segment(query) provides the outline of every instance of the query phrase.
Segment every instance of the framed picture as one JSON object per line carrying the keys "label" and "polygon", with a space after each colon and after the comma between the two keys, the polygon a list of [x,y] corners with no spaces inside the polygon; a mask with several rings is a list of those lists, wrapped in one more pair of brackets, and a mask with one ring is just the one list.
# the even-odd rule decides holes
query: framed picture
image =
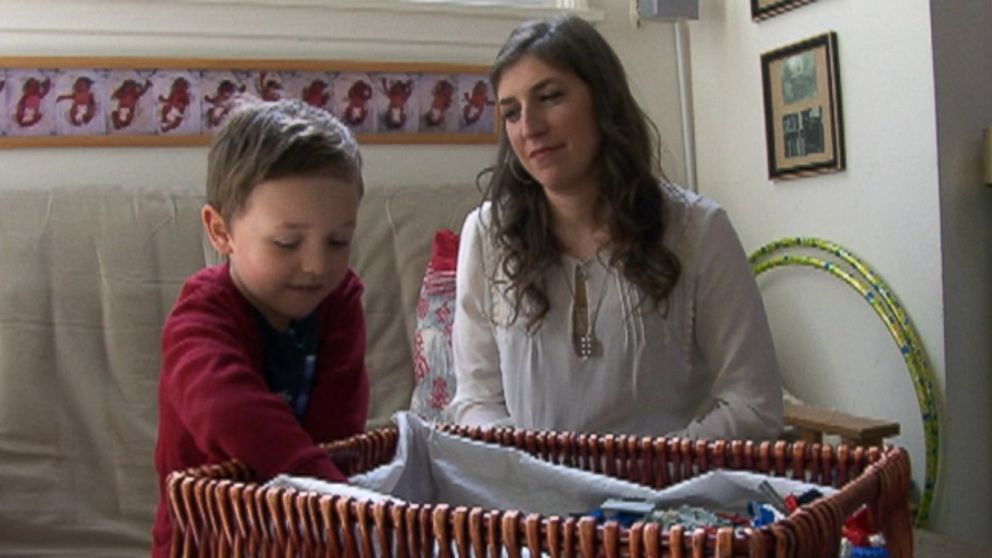
{"label": "framed picture", "polygon": [[761,61],[769,179],[773,180],[843,170],[845,165],[842,108],[836,33],[829,32],[762,54]]}
{"label": "framed picture", "polygon": [[815,1],[816,0],[751,0],[751,13],[753,21],[759,21]]}
{"label": "framed picture", "polygon": [[85,57],[0,57],[0,147],[139,146],[171,146],[204,145],[227,118],[239,97],[251,97],[263,100],[296,99],[335,114],[355,133],[361,143],[439,144],[494,143],[496,138],[494,101],[486,66],[442,63],[308,60]]}

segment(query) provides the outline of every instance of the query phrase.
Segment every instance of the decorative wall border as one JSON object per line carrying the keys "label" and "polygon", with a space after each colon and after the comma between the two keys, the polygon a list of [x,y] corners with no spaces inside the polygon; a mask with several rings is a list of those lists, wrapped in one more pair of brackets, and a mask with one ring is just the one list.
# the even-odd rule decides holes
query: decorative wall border
{"label": "decorative wall border", "polygon": [[96,57],[0,57],[0,147],[141,146],[183,146],[207,144],[212,131],[223,122],[236,95],[251,95],[265,99],[297,98],[332,112],[347,124],[363,143],[427,144],[458,144],[495,142],[495,105],[485,66],[464,64],[366,61]]}

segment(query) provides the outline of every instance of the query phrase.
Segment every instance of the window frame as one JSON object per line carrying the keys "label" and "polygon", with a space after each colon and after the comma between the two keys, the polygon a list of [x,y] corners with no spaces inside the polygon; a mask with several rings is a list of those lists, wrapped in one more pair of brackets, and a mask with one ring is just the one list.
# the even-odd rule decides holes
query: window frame
{"label": "window frame", "polygon": [[[603,10],[589,6],[596,0],[532,0],[540,3],[532,5],[531,0],[521,0],[519,6],[515,0],[250,0],[167,0],[174,4],[196,4],[205,5],[216,4],[293,7],[302,7],[359,11],[408,12],[412,11],[443,14],[527,19],[545,17],[564,12],[570,12],[590,21],[602,21],[604,17]],[[149,0],[124,0],[139,3]]]}

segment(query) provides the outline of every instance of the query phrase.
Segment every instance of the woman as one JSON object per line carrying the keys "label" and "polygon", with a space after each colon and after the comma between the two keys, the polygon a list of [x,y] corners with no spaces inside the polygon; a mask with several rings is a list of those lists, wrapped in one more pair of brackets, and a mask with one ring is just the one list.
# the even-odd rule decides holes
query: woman
{"label": "woman", "polygon": [[504,122],[485,204],[467,217],[462,233],[457,272],[457,299],[453,330],[453,349],[457,386],[451,409],[457,422],[525,428],[732,439],[776,437],[782,423],[780,375],[763,306],[743,249],[725,213],[712,201],[665,182],[656,160],[657,131],[635,101],[616,53],[590,24],[574,16],[524,23],[513,32],[491,68],[490,76]]}

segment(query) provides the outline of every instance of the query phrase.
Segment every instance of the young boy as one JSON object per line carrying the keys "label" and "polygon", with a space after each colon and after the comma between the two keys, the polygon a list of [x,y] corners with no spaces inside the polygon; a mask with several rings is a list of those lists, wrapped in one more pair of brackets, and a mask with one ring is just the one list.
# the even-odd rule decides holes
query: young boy
{"label": "young boy", "polygon": [[367,415],[368,383],[364,365],[365,323],[360,298],[364,287],[349,266],[349,254],[363,187],[359,149],[348,129],[330,114],[299,101],[247,104],[233,114],[213,139],[208,158],[207,201],[200,215],[210,242],[227,262],[201,270],[186,281],[163,329],[156,466],[159,477],[160,499],[155,522],[153,556],[168,556],[173,537],[163,484],[171,471],[235,458],[245,464],[263,481],[281,472],[342,482],[346,479],[316,444],[363,432]]}

